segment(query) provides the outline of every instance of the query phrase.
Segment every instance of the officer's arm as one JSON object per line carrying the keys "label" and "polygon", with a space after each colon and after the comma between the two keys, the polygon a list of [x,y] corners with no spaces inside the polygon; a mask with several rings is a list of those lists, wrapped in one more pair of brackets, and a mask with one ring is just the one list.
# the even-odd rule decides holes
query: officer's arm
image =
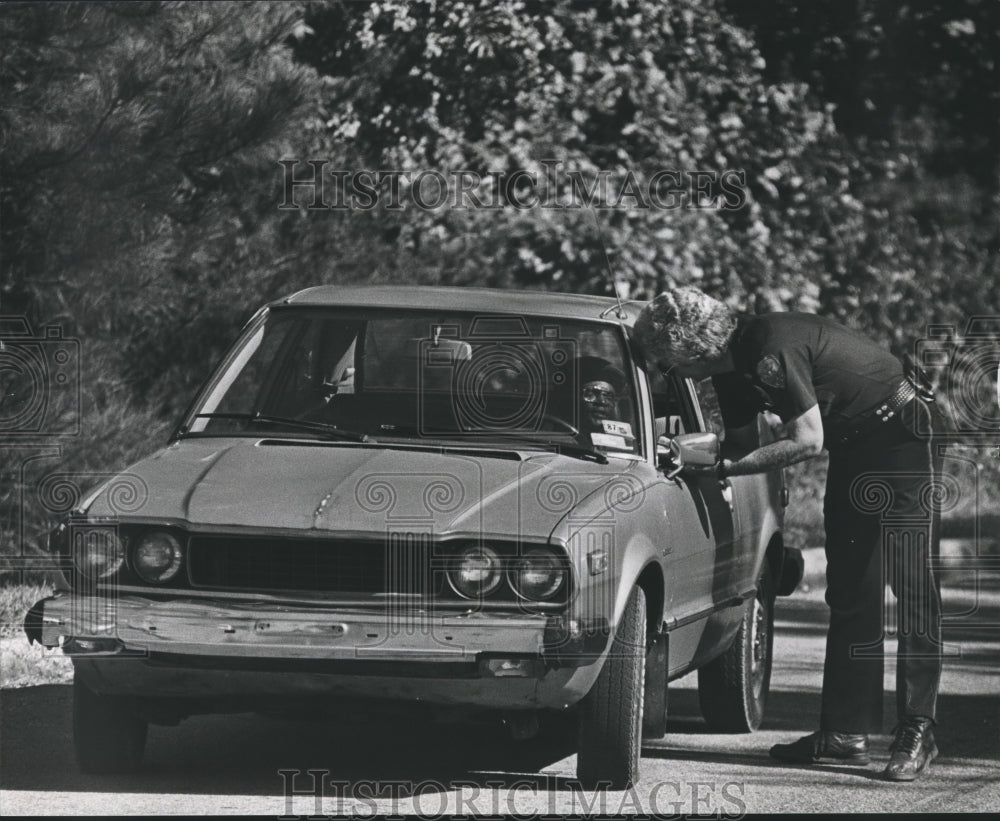
{"label": "officer's arm", "polygon": [[757,449],[734,461],[724,460],[723,470],[726,475],[742,475],[760,473],[788,466],[820,454],[823,447],[823,426],[818,405],[815,405],[783,425],[781,431],[782,438]]}

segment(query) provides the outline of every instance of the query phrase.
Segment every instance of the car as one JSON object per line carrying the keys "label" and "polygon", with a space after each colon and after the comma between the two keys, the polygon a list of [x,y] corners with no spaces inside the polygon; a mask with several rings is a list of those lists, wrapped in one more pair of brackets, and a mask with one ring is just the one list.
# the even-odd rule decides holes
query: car
{"label": "car", "polygon": [[65,568],[57,592],[33,605],[24,622],[28,638],[71,655],[74,665],[73,733],[77,765],[89,772],[127,771],[139,767],[149,723],[172,724],[193,714],[304,707],[334,714],[386,703],[442,714],[501,716],[519,739],[536,734],[540,716],[558,710],[577,723],[577,776],[585,785],[624,788],[639,776],[641,739],[666,733],[667,683],[697,669],[701,709],[708,724],[718,731],[747,732],[760,726],[772,669],[774,597],[791,593],[801,577],[801,556],[782,539],[785,491],[781,472],[719,480],[714,469],[726,442],[712,385],[649,371],[630,329],[643,303],[598,296],[440,287],[319,286],[270,303],[254,316],[193,401],[165,446],[94,489],[51,533],[50,548]]}

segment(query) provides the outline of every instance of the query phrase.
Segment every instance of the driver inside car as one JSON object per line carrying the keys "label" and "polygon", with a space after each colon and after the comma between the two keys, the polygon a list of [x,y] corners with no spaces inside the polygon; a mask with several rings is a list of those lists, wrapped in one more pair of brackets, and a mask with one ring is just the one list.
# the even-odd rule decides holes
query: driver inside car
{"label": "driver inside car", "polygon": [[602,358],[589,356],[579,359],[580,397],[580,430],[589,440],[593,434],[603,435],[617,432],[613,427],[609,428],[608,422],[621,423],[620,401],[626,385],[626,379],[624,373]]}

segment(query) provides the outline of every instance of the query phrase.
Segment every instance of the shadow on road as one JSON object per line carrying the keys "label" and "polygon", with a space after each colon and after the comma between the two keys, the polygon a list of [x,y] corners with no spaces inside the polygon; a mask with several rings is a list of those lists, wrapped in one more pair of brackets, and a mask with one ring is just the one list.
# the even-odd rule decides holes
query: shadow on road
{"label": "shadow on road", "polygon": [[498,724],[442,726],[420,721],[408,721],[405,726],[386,720],[351,722],[284,720],[254,715],[194,716],[177,727],[151,726],[143,770],[131,776],[90,776],[79,773],[73,760],[71,733],[72,688],[62,684],[5,691],[0,706],[3,735],[0,751],[0,789],[164,793],[283,795],[285,778],[279,770],[297,770],[296,789],[309,788],[308,770],[328,770],[327,781],[350,782],[419,783],[423,789],[438,782],[444,790],[454,781],[494,786],[543,782],[546,789],[567,789],[563,778],[537,775],[540,770],[574,753],[572,723],[557,717],[543,727],[543,736],[529,742],[514,742]]}
{"label": "shadow on road", "polygon": [[[281,720],[255,716],[194,717],[176,728],[152,727],[143,771],[131,776],[97,777],[80,774],[74,765],[69,734],[71,687],[52,685],[5,692],[2,704],[3,744],[0,753],[0,788],[14,790],[208,794],[283,795],[285,780],[279,770],[297,770],[296,790],[309,789],[308,770],[326,771],[325,779],[352,785],[348,792],[363,783],[393,784],[401,799],[407,797],[407,784],[420,784],[420,790],[449,789],[457,782],[492,787],[531,784],[547,790],[572,789],[570,779],[536,773],[573,753],[571,724],[558,721],[543,738],[521,743],[508,739],[501,728],[488,725],[443,728],[414,722],[405,727],[382,722],[342,724]],[[937,736],[943,759],[999,759],[1000,716],[997,697],[954,695],[941,698]],[[696,692],[681,689],[672,700],[674,715],[665,738],[644,745],[644,757],[770,768],[787,767],[767,758],[767,743],[751,753],[695,749],[684,739],[706,731],[698,712]],[[764,730],[787,730],[790,738],[810,731],[819,706],[818,693],[774,692]],[[858,776],[877,777],[875,771],[856,768]],[[828,768],[845,774],[851,768]]]}
{"label": "shadow on road", "polygon": [[[949,694],[939,697],[938,720],[935,735],[944,758],[1000,759],[1000,695],[969,695]],[[687,689],[671,694],[671,710],[674,716],[668,723],[668,734],[655,750],[645,750],[648,754],[664,757],[721,762],[730,760],[747,764],[773,765],[766,757],[767,745],[761,745],[762,762],[749,761],[745,755],[722,752],[704,752],[685,749],[683,735],[706,735],[710,732],[698,714],[697,690]],[[790,740],[814,731],[817,727],[821,701],[819,691],[778,691],[770,694],[766,716],[760,731],[773,730],[787,732]],[[895,710],[895,695],[887,692],[884,703],[885,734],[892,733]]]}
{"label": "shadow on road", "polygon": [[[700,761],[710,764],[729,764],[736,768],[757,767],[765,769],[777,769],[786,770],[795,766],[769,758],[766,746],[757,754],[706,751],[692,751],[679,748],[651,747],[646,746],[643,751],[643,757],[669,760],[688,761]],[[874,770],[867,766],[810,766],[800,768],[812,773],[829,772],[844,775],[852,775],[862,778],[882,781],[881,772]]]}
{"label": "shadow on road", "polygon": [[[348,794],[362,784],[392,784],[405,799],[407,784],[419,784],[420,791],[447,790],[456,782],[492,787],[533,785],[546,790],[573,789],[572,780],[538,772],[575,753],[572,717],[551,717],[539,738],[526,742],[511,741],[499,723],[440,726],[418,719],[402,722],[389,716],[336,722],[327,720],[284,720],[253,715],[194,717],[175,727],[152,727],[143,770],[132,776],[97,777],[80,774],[74,764],[70,728],[72,691],[69,686],[51,685],[4,691],[0,703],[0,788],[9,790],[168,794],[173,793],[283,796],[286,782],[280,770],[300,771],[295,789],[309,788],[308,770],[325,771],[324,780],[347,784]],[[644,745],[645,757],[769,768],[781,766],[766,756],[771,740],[745,753],[735,753],[726,736],[710,736],[699,712],[697,693],[690,678],[671,687],[668,736]],[[1000,760],[1000,695],[946,693],[940,697],[937,735],[942,761],[972,759]],[[813,731],[820,709],[820,669],[805,669],[795,658],[777,661],[763,731],[787,732],[789,739]],[[967,666],[971,675],[996,677],[996,654],[984,643],[995,642],[997,633],[982,627],[1000,621],[1000,599],[994,589],[988,602],[975,591],[976,619],[961,619],[945,627],[946,642],[975,641],[975,648],[946,663],[952,667]],[[780,631],[821,641],[826,629],[825,604],[815,595],[811,600],[791,598],[779,610]],[[808,691],[781,686],[783,675],[807,673],[816,683]],[[894,714],[893,694],[886,694],[885,713],[887,724]],[[959,613],[969,602],[955,597],[956,607],[950,608]],[[870,770],[858,770],[865,778],[878,775]]]}

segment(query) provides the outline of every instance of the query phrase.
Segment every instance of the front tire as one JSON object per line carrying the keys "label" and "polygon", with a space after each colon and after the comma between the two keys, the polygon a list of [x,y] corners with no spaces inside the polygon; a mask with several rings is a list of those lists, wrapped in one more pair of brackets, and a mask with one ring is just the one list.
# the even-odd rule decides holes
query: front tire
{"label": "front tire", "polygon": [[763,719],[769,687],[773,655],[774,591],[769,569],[765,566],[756,595],[748,604],[734,643],[724,654],[698,670],[698,687],[701,712],[710,728],[719,732],[746,733],[758,729]]}
{"label": "front tire", "polygon": [[131,699],[98,695],[91,691],[80,679],[79,674],[75,674],[73,686],[73,733],[75,756],[78,767],[85,773],[102,774],[131,772],[136,770],[141,762],[147,737],[148,723],[135,709]]}
{"label": "front tire", "polygon": [[646,644],[646,602],[643,590],[637,586],[632,589],[607,658],[595,684],[581,702],[579,714],[577,777],[586,789],[604,786],[614,789],[627,789],[638,780],[640,763]]}

